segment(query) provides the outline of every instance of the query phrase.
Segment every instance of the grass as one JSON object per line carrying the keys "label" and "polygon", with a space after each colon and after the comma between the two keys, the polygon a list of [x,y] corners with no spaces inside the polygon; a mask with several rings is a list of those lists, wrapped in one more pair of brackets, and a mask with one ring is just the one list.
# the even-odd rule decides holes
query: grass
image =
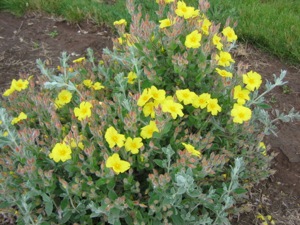
{"label": "grass", "polygon": [[[285,1],[279,0],[223,0],[222,1],[216,0],[211,0],[212,5],[218,5],[218,7],[223,9],[223,14],[226,16],[234,15],[234,19],[238,19],[238,25],[236,30],[241,40],[249,42],[269,51],[274,54],[293,63],[300,63],[300,28],[299,24],[300,18],[300,0],[294,0]],[[232,11],[236,13],[231,14]]]}
{"label": "grass", "polygon": [[[300,63],[300,28],[299,24],[300,18],[300,0],[294,0],[285,1],[279,0],[221,0],[210,0],[211,5],[210,16],[213,21],[225,23],[227,17],[231,17],[232,21],[238,21],[238,25],[236,29],[240,41],[252,43],[290,62],[295,63]],[[129,21],[130,17],[126,10],[125,0],[26,0],[1,0],[0,5],[0,10],[4,10],[9,11],[17,15],[22,15],[27,11],[42,11],[64,17],[69,21],[78,22],[88,18],[99,24],[105,23],[111,26],[114,21],[123,18]],[[157,7],[155,0],[143,1],[145,0],[134,0],[138,4],[142,4],[144,12],[149,13],[152,18],[156,18],[154,12]],[[197,6],[198,0],[186,0],[187,5]]]}

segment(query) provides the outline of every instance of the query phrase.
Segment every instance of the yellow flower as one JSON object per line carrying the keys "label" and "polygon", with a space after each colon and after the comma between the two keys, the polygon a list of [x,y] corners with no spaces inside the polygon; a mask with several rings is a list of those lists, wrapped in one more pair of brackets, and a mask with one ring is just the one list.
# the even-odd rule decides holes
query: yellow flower
{"label": "yellow flower", "polygon": [[93,89],[96,90],[100,90],[104,88],[104,86],[99,82],[95,82],[92,86]]}
{"label": "yellow flower", "polygon": [[79,142],[77,146],[82,150],[83,150],[85,146],[84,146],[83,142]]}
{"label": "yellow flower", "polygon": [[251,119],[252,113],[252,111],[248,108],[244,106],[238,104],[234,104],[233,109],[231,111],[231,115],[233,118],[233,122],[236,123],[240,123],[240,124]]}
{"label": "yellow flower", "polygon": [[170,19],[164,19],[159,21],[160,25],[159,28],[165,28],[170,26],[174,24],[173,23]]}
{"label": "yellow flower", "polygon": [[131,151],[132,154],[137,154],[139,153],[139,149],[143,146],[142,140],[143,139],[139,137],[137,138],[133,138],[129,137],[126,139],[125,146],[126,151]]}
{"label": "yellow flower", "polygon": [[171,113],[172,118],[175,119],[178,117],[176,116],[182,117],[184,115],[182,111],[183,107],[180,103],[176,103],[172,98],[168,98],[161,104],[162,106],[162,110],[163,112],[167,112]]}
{"label": "yellow flower", "polygon": [[219,111],[220,112],[221,112],[221,108],[218,103],[218,100],[216,99],[211,99],[209,100],[208,101],[207,106],[207,110],[209,113],[210,111],[212,115],[217,115]]}
{"label": "yellow flower", "polygon": [[111,126],[106,130],[105,137],[105,138],[108,143],[110,148],[113,148],[116,144],[119,148],[120,147],[124,146],[125,136],[121,134],[119,134],[115,128]]}
{"label": "yellow flower", "polygon": [[54,147],[49,155],[49,157],[55,161],[55,162],[59,162],[60,161],[64,162],[70,159],[71,159],[71,154],[72,152],[70,146],[65,144],[66,143],[57,143]]}
{"label": "yellow flower", "polygon": [[233,74],[232,76],[232,73],[225,70],[222,70],[218,68],[216,68],[217,73],[221,76],[224,77],[232,78]]}
{"label": "yellow flower", "polygon": [[92,88],[93,84],[93,82],[89,79],[87,79],[83,81],[83,84],[88,88]]}
{"label": "yellow flower", "polygon": [[156,104],[153,102],[149,102],[145,104],[143,108],[143,112],[146,117],[150,115],[152,117],[150,118],[155,118],[155,110],[154,110],[157,105],[158,104]]}
{"label": "yellow flower", "polygon": [[259,88],[262,82],[262,80],[261,75],[256,72],[251,71],[249,72],[248,73],[243,75],[243,83],[246,84],[246,88],[251,91],[255,91],[254,90]]}
{"label": "yellow flower", "polygon": [[225,28],[224,28],[222,32],[225,37],[226,37],[228,42],[232,42],[237,40],[237,36],[234,31],[231,27],[227,27]]}
{"label": "yellow flower", "polygon": [[[79,147],[82,151],[84,148],[84,143],[83,145],[82,141],[77,142],[77,140],[73,138],[71,138],[68,136],[67,136],[63,139],[63,143],[67,144],[65,145],[70,145],[71,148],[74,148]],[[80,135],[80,140],[83,140],[84,138],[84,136]]]}
{"label": "yellow flower", "polygon": [[11,122],[12,126],[13,125],[19,122],[19,121],[27,119],[27,115],[23,112],[21,112],[18,116],[18,117],[13,118],[13,120]]}
{"label": "yellow flower", "polygon": [[156,0],[156,3],[160,3],[161,2],[166,4],[174,2],[174,0]]}
{"label": "yellow flower", "polygon": [[141,95],[138,100],[137,105],[141,107],[141,106],[145,105],[152,96],[149,92],[149,89],[144,89]]}
{"label": "yellow flower", "polygon": [[25,89],[29,87],[28,86],[29,82],[27,80],[23,80],[21,79],[17,80],[13,79],[11,85],[11,89],[15,90],[20,92],[20,91]]}
{"label": "yellow flower", "polygon": [[106,163],[106,167],[108,168],[112,168],[116,174],[123,173],[128,170],[130,169],[130,163],[124,160],[121,160],[119,156],[119,154],[115,153],[107,159]]}
{"label": "yellow flower", "polygon": [[234,94],[233,98],[236,99],[237,99],[237,103],[242,105],[245,104],[246,100],[249,100],[250,99],[249,95],[250,91],[246,89],[241,89],[243,88],[239,85],[238,85],[234,87]]}
{"label": "yellow flower", "polygon": [[201,152],[195,149],[194,146],[191,145],[186,143],[182,143],[183,146],[184,144],[185,149],[191,154],[195,156],[197,156],[201,158],[202,155]]}
{"label": "yellow flower", "polygon": [[114,22],[113,24],[114,26],[119,25],[125,25],[126,26],[127,25],[127,21],[125,19],[121,19],[119,20]]}
{"label": "yellow flower", "polygon": [[259,148],[263,150],[261,153],[262,155],[266,156],[267,154],[266,150],[266,146],[265,146],[264,142],[260,142],[259,144]]}
{"label": "yellow flower", "polygon": [[75,107],[74,112],[75,116],[79,118],[77,119],[81,121],[85,119],[86,119],[86,118],[91,116],[91,112],[92,104],[88,102],[83,101],[82,103],[81,101],[79,108],[77,107]]}
{"label": "yellow flower", "polygon": [[214,35],[212,41],[213,39],[213,44],[215,45],[217,49],[221,51],[223,47],[223,44],[221,42],[221,38],[216,34]]}
{"label": "yellow flower", "polygon": [[128,81],[126,81],[130,84],[134,84],[136,77],[137,79],[137,74],[136,73],[131,71],[131,72],[128,73],[127,77]]}
{"label": "yellow flower", "polygon": [[132,35],[128,33],[124,33],[122,37],[118,38],[119,43],[122,45],[124,43],[125,43],[129,46],[132,46],[136,40],[134,39],[133,35]]}
{"label": "yellow flower", "polygon": [[165,96],[166,92],[165,91],[160,89],[158,90],[155,86],[151,86],[149,90],[149,93],[153,99],[154,99],[156,103],[160,103],[164,101],[165,100]]}
{"label": "yellow flower", "polygon": [[3,123],[1,119],[0,121],[0,125]]}
{"label": "yellow flower", "polygon": [[141,131],[140,136],[144,139],[148,139],[152,137],[154,132],[159,132],[159,131],[156,125],[155,121],[150,121],[149,125],[144,126],[146,127],[141,128]]}
{"label": "yellow flower", "polygon": [[7,137],[8,136],[8,132],[6,131],[4,132],[3,133],[3,137]]}
{"label": "yellow flower", "polygon": [[199,10],[195,10],[194,7],[190,7],[186,6],[186,4],[182,1],[178,1],[177,3],[177,7],[175,11],[176,15],[180,16],[181,17],[185,17],[183,18],[188,19],[199,15]]}
{"label": "yellow flower", "polygon": [[201,37],[201,34],[196,30],[193,31],[193,32],[186,36],[185,45],[188,48],[198,48],[202,45],[200,43],[202,35]]}
{"label": "yellow flower", "polygon": [[73,59],[73,63],[83,63],[81,62],[85,61],[85,57],[81,57],[79,58],[78,58],[74,60]]}
{"label": "yellow flower", "polygon": [[56,109],[62,108],[61,107],[65,104],[63,104],[58,100],[60,99],[55,99],[55,101],[54,101]]}
{"label": "yellow flower", "polygon": [[120,37],[117,39],[120,45],[124,44],[123,43],[123,39],[124,38]]}
{"label": "yellow flower", "polygon": [[193,92],[192,93],[189,89],[186,89],[182,90],[176,90],[176,94],[177,98],[181,103],[182,101],[184,105],[192,104],[193,102],[193,101],[197,95]]}
{"label": "yellow flower", "polygon": [[266,149],[266,147],[264,143],[265,142],[260,142],[259,144],[259,148]]}
{"label": "yellow flower", "polygon": [[234,63],[235,62],[232,58],[230,54],[231,53],[221,51],[219,55],[218,56],[217,54],[215,59],[218,61],[218,65],[226,67],[226,66],[230,66],[230,63]]}
{"label": "yellow flower", "polygon": [[3,96],[7,97],[8,96],[10,95],[15,91],[14,88],[10,88],[6,90],[3,94]]}
{"label": "yellow flower", "polygon": [[209,33],[209,29],[211,25],[211,22],[207,19],[205,18],[202,23],[202,25],[201,29],[205,35],[208,35]]}
{"label": "yellow flower", "polygon": [[72,98],[72,93],[70,91],[66,90],[62,90],[58,95],[58,101],[62,104],[66,104],[70,102]]}
{"label": "yellow flower", "polygon": [[198,108],[200,107],[202,109],[206,107],[208,103],[211,98],[211,95],[207,93],[204,93],[200,95],[195,97],[194,101],[193,99],[193,104],[192,102],[193,107]]}

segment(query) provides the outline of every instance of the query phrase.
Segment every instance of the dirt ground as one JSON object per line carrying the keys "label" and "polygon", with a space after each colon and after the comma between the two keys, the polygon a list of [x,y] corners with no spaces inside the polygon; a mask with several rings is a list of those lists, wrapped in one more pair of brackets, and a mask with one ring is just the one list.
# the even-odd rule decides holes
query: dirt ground
{"label": "dirt ground", "polygon": [[[100,56],[103,48],[112,46],[111,39],[111,33],[107,27],[98,27],[88,22],[77,24],[69,24],[62,19],[43,15],[31,14],[18,18],[8,13],[0,12],[0,88],[1,92],[8,87],[12,79],[18,77],[20,73],[33,74],[38,74],[35,64],[36,59],[46,60],[47,64],[55,66],[58,64],[61,51],[67,51],[73,59],[84,56],[87,48],[91,47],[98,57]],[[250,213],[241,215],[234,224],[244,225],[261,224],[256,218],[258,212],[264,215],[271,215],[277,224],[290,225],[300,225],[300,146],[300,121],[287,124],[278,124],[278,137],[269,136],[265,142],[272,146],[271,150],[277,152],[278,154],[273,163],[273,169],[277,170],[276,174],[260,184],[253,190],[250,196],[250,203],[253,209]],[[244,44],[240,44],[234,53],[236,60],[248,65],[249,69],[256,71],[262,74],[265,79],[273,80],[272,74],[279,75],[281,70],[287,70],[288,74],[286,79],[289,83],[282,88],[277,88],[273,93],[268,96],[269,103],[274,107],[284,112],[288,112],[293,107],[300,112],[300,65],[292,66],[250,45]],[[2,216],[0,211],[0,221]]]}

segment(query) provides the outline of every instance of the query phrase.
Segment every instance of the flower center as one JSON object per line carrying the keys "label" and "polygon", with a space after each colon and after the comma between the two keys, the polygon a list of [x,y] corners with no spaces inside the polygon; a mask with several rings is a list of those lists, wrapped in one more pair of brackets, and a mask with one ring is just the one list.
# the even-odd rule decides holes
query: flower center
{"label": "flower center", "polygon": [[114,169],[118,171],[119,170],[121,169],[121,164],[119,162],[115,162],[114,165]]}
{"label": "flower center", "polygon": [[176,110],[176,107],[174,106],[170,106],[170,108],[169,108],[171,112],[174,112],[175,114]]}
{"label": "flower center", "polygon": [[61,157],[62,156],[65,156],[66,154],[66,150],[65,149],[61,149],[59,153]]}
{"label": "flower center", "polygon": [[112,138],[114,142],[118,142],[118,136],[116,135],[115,134]]}
{"label": "flower center", "polygon": [[191,37],[191,42],[196,42],[197,40],[195,36]]}
{"label": "flower center", "polygon": [[252,78],[250,78],[249,81],[250,84],[254,84],[255,82],[256,81]]}
{"label": "flower center", "polygon": [[237,115],[242,119],[246,118],[245,117],[245,114],[241,112]]}

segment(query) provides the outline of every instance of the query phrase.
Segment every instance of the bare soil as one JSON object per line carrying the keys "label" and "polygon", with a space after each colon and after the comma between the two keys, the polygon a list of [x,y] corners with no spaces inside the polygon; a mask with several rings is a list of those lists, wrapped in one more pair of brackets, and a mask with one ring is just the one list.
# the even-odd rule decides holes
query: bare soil
{"label": "bare soil", "polygon": [[[112,46],[111,38],[112,34],[107,27],[103,26],[99,27],[87,21],[80,24],[70,24],[63,19],[37,14],[28,14],[20,18],[18,18],[6,12],[0,12],[0,90],[2,91],[9,86],[12,79],[18,77],[21,73],[30,74],[38,74],[39,72],[36,66],[36,59],[40,58],[53,67],[57,67],[61,52],[65,51],[71,55],[72,59],[84,56],[88,47],[93,49],[96,55],[100,57],[103,48]],[[273,164],[273,168],[277,171],[275,175],[255,187],[250,196],[249,203],[253,210],[236,218],[234,224],[244,225],[259,224],[262,222],[255,218],[258,212],[264,215],[271,215],[277,224],[290,225],[300,225],[300,219],[300,122],[294,122],[286,124],[278,124],[278,137],[272,135],[267,138],[266,143],[271,145],[271,151],[278,153]],[[235,59],[240,62],[248,65],[249,70],[253,70],[258,72],[263,75],[265,79],[273,80],[272,75],[274,74],[279,75],[281,70],[287,70],[288,75],[286,79],[289,83],[283,87],[276,89],[273,93],[268,96],[268,100],[271,105],[283,112],[287,112],[293,107],[300,112],[300,65],[290,65],[281,60],[250,45],[244,44],[240,44],[238,48],[234,51]],[[5,214],[0,212],[0,220],[3,224]],[[10,224],[7,218],[7,224]]]}

